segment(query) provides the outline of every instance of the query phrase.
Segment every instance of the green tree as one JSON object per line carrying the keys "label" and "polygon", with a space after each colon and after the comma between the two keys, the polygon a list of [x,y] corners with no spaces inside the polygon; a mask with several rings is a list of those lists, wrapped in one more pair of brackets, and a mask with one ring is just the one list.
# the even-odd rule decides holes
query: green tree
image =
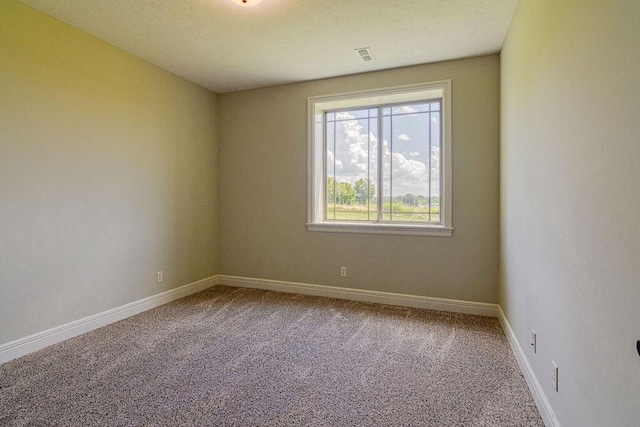
{"label": "green tree", "polygon": [[373,199],[375,195],[375,186],[372,184],[368,184],[368,179],[364,178],[360,178],[360,179],[356,181],[355,185],[356,201],[358,204],[366,204],[368,200]]}
{"label": "green tree", "polygon": [[337,204],[347,205],[351,205],[355,202],[356,198],[356,192],[354,188],[350,183],[346,182],[340,182],[336,187],[337,192],[336,196],[336,200]]}
{"label": "green tree", "polygon": [[428,197],[422,195],[418,195],[416,196],[416,200],[417,206],[419,206],[424,207],[428,205],[429,199]]}
{"label": "green tree", "polygon": [[408,193],[403,197],[402,202],[405,204],[411,206],[416,206],[418,205],[417,201],[416,196],[410,193]]}

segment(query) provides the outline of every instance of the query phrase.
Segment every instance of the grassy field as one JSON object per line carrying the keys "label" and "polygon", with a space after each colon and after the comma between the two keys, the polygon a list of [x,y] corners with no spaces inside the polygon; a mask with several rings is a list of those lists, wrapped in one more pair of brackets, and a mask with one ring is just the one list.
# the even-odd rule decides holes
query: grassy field
{"label": "grassy field", "polygon": [[[412,206],[401,203],[394,202],[391,207],[389,203],[385,203],[383,207],[383,220],[387,221],[391,220],[396,221],[423,222],[440,223],[440,211],[439,206],[432,206],[430,212],[428,206]],[[365,221],[376,221],[378,206],[373,204],[369,206],[369,216],[367,210],[367,205],[358,204],[350,205],[341,205],[327,204],[327,220],[345,220],[352,221],[356,220]]]}

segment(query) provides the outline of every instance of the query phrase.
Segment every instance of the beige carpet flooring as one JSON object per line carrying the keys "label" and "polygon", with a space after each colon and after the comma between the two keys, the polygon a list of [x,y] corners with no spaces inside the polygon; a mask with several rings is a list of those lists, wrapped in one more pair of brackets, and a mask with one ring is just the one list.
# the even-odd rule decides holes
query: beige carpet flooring
{"label": "beige carpet flooring", "polygon": [[218,286],[0,365],[0,426],[542,426],[543,424],[497,319],[265,291]]}

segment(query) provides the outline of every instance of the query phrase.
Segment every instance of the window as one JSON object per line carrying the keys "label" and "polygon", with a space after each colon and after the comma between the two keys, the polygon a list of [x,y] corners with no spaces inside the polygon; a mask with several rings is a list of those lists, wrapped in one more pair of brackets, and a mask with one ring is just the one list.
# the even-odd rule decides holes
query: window
{"label": "window", "polygon": [[308,98],[308,138],[309,198],[307,228],[312,231],[430,235],[447,236],[452,235],[451,216],[451,81],[436,82],[368,91]]}

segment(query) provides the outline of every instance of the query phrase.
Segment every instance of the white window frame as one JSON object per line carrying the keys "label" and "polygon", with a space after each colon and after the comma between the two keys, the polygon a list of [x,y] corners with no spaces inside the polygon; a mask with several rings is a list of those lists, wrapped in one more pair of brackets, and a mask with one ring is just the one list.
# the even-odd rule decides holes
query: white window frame
{"label": "white window frame", "polygon": [[[447,237],[452,236],[452,126],[451,103],[451,79],[439,81],[336,94],[311,97],[307,98],[308,120],[307,126],[308,158],[308,208],[307,229],[311,231],[352,233],[383,234],[417,235]],[[328,221],[324,220],[326,173],[324,138],[324,111],[355,107],[369,107],[384,104],[403,102],[410,102],[433,98],[429,93],[442,92],[442,147],[441,174],[442,172],[440,210],[441,224],[384,223],[370,222]]]}

